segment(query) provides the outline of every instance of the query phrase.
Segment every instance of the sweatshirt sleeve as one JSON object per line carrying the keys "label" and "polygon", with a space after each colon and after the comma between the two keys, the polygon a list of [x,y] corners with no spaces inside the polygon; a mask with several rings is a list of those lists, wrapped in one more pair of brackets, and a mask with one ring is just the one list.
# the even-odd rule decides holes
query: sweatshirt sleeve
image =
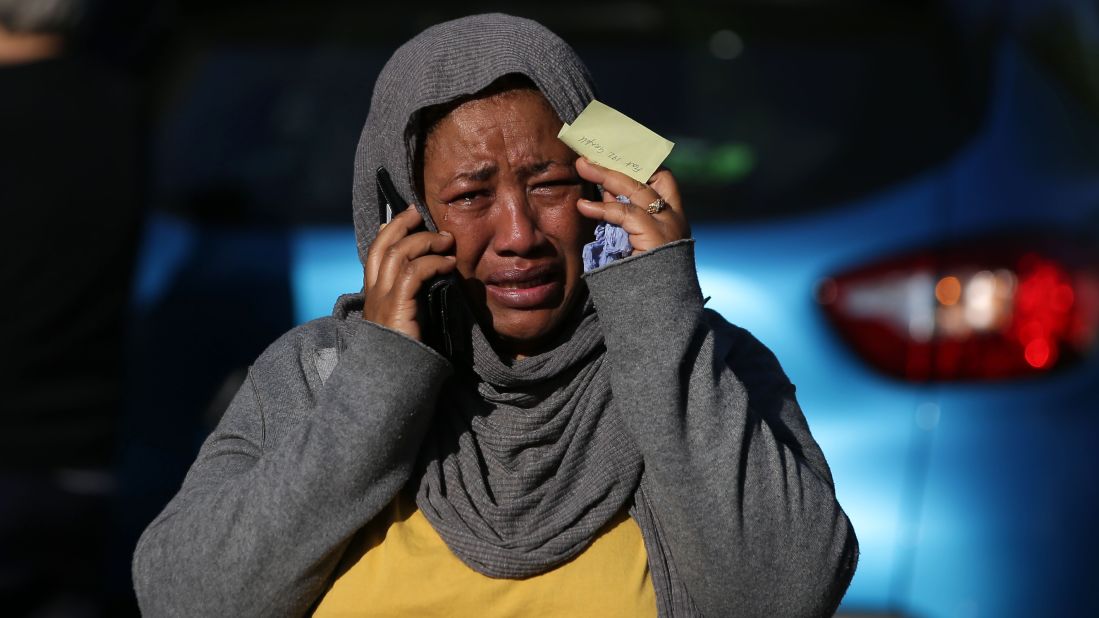
{"label": "sweatshirt sleeve", "polygon": [[216,430],[207,438],[180,491],[141,536],[133,562],[134,584],[144,616],[301,616],[315,603],[349,538],[385,506],[409,478],[416,453],[434,407],[437,392],[451,370],[448,362],[425,346],[395,332],[359,319],[339,323],[342,339],[338,364],[322,385],[308,340],[299,329],[281,338],[257,360]]}
{"label": "sweatshirt sleeve", "polygon": [[694,264],[693,241],[685,239],[590,272],[586,278],[604,330],[616,408],[644,456],[646,493],[674,564],[699,610],[706,616],[822,616],[834,613],[854,573],[859,548],[852,527],[835,498],[831,475],[821,450],[812,437],[789,382],[772,353],[746,332],[726,323],[716,314],[704,309]]}

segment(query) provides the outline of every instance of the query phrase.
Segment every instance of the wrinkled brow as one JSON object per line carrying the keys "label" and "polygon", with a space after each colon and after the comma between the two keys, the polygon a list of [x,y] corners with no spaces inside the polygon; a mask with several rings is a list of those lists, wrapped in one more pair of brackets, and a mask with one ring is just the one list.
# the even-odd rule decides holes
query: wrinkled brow
{"label": "wrinkled brow", "polygon": [[452,180],[467,180],[479,182],[486,181],[494,176],[498,171],[497,165],[493,163],[488,163],[473,169],[459,172],[455,174]]}
{"label": "wrinkled brow", "polygon": [[[479,167],[458,172],[453,176],[452,181],[463,180],[478,182],[483,182],[488,180],[498,173],[498,166],[493,163],[487,163]],[[523,177],[535,176],[544,173],[552,167],[559,166],[565,166],[566,164],[556,160],[550,159],[519,166],[516,171]]]}
{"label": "wrinkled brow", "polygon": [[571,166],[564,162],[552,159],[548,160],[542,161],[532,163],[519,167],[519,173],[525,176],[533,176],[541,174],[553,167],[564,167],[571,168]]}

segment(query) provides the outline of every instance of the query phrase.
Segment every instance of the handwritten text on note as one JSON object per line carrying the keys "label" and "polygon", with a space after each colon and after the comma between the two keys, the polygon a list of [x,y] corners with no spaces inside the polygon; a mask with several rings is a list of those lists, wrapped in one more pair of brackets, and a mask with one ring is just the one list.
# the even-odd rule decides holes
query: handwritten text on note
{"label": "handwritten text on note", "polygon": [[592,162],[623,173],[640,182],[647,182],[651,176],[672,150],[674,144],[616,110],[594,99],[571,124],[565,123],[558,135],[569,147]]}

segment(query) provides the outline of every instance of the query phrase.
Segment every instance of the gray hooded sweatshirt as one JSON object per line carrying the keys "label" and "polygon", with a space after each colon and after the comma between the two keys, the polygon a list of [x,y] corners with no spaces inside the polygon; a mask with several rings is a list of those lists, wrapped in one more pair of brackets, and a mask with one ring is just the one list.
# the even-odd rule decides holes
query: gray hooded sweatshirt
{"label": "gray hooded sweatshirt", "polygon": [[[834,612],[853,574],[858,552],[854,531],[835,498],[830,471],[796,401],[793,389],[773,355],[749,334],[704,308],[695,268],[692,242],[686,239],[616,262],[584,276],[601,332],[599,360],[607,376],[615,421],[645,468],[631,513],[641,525],[662,616],[820,616]],[[207,439],[177,495],[141,536],[134,558],[134,582],[142,612],[150,616],[300,616],[321,598],[350,539],[422,472],[416,458],[433,423],[446,384],[468,374],[420,342],[361,318],[362,295],[341,296],[332,316],[307,323],[282,336],[257,359],[217,428]],[[400,49],[380,75],[356,162],[355,219],[360,255],[364,257],[378,226],[372,169],[386,163],[405,197],[416,198],[412,182],[418,109],[477,92],[504,74],[521,73],[531,78],[564,121],[571,121],[594,94],[586,71],[567,44],[536,23],[499,14],[461,19],[428,29]]]}

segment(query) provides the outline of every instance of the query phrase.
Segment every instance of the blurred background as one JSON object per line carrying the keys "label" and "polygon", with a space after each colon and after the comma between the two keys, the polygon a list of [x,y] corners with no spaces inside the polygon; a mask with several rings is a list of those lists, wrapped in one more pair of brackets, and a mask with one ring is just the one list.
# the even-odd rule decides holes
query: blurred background
{"label": "blurred background", "polygon": [[1099,354],[1099,2],[1080,0],[742,0],[719,2],[422,2],[384,6],[347,0],[0,0],[0,290],[0,608],[8,616],[134,616],[128,562],[138,535],[176,491],[188,466],[259,352],[295,324],[328,314],[336,295],[362,286],[350,216],[352,160],[376,74],[395,47],[433,22],[498,9],[537,19],[566,38],[589,64],[605,101],[676,142],[669,164],[680,180],[696,238],[700,279],[710,305],[772,347],[795,383],[808,421],[832,466],[838,494],[862,542],[862,560],[840,612],[851,616],[1099,616],[1099,481]]}

